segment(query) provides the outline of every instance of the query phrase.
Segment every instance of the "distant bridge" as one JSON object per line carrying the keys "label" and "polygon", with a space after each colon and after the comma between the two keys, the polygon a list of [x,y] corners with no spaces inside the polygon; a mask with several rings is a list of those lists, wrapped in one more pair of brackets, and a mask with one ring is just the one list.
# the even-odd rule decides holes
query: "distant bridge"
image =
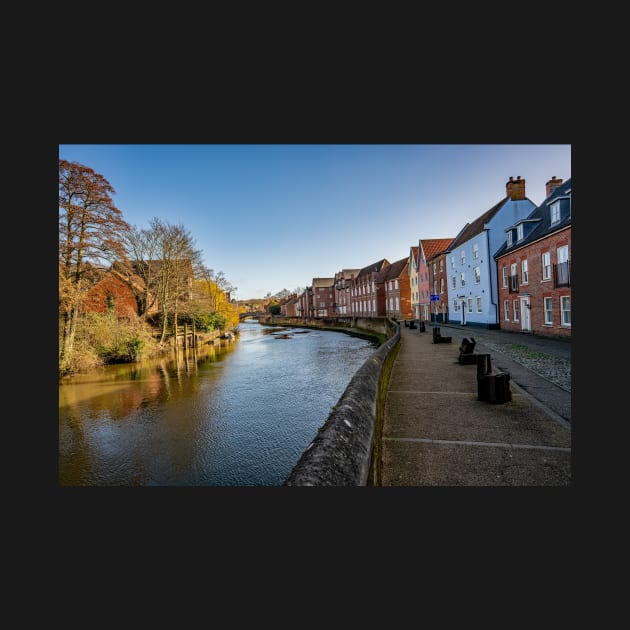
{"label": "distant bridge", "polygon": [[265,313],[258,311],[253,312],[240,313],[239,315],[239,319],[242,320],[249,318],[258,318],[265,315],[263,314]]}

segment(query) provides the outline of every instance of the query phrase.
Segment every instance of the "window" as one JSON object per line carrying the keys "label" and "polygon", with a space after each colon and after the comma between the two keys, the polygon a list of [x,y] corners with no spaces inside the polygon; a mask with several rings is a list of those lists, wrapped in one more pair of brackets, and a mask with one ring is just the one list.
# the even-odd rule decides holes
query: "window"
{"label": "window", "polygon": [[472,248],[473,252],[473,259],[478,259],[479,255],[478,249],[478,245],[479,244],[475,243]]}
{"label": "window", "polygon": [[479,284],[480,282],[480,267],[478,266],[474,268],[474,280],[475,284]]}
{"label": "window", "polygon": [[399,297],[396,297],[395,300],[395,310],[398,311],[400,310],[400,306]]}
{"label": "window", "polygon": [[444,260],[442,257],[439,262],[439,269],[441,273],[443,270],[443,266]]}
{"label": "window", "polygon": [[571,296],[563,296],[560,298],[561,316],[561,321],[563,326],[571,326]]}
{"label": "window", "polygon": [[399,288],[399,283],[398,279],[395,279],[394,283],[394,287],[397,291]]}
{"label": "window", "polygon": [[564,246],[558,247],[556,251],[558,263],[555,267],[554,274],[554,287],[570,286],[570,273],[569,250],[568,244]]}
{"label": "window", "polygon": [[523,239],[523,225],[522,223],[517,226],[517,242]]}
{"label": "window", "polygon": [[374,298],[372,301],[372,311],[375,312],[376,310],[376,303]]}
{"label": "window", "polygon": [[393,309],[393,299],[391,296],[389,299],[389,310],[392,311]]}
{"label": "window", "polygon": [[325,308],[326,304],[325,302],[320,302],[320,308]]}
{"label": "window", "polygon": [[455,289],[456,287],[456,276],[452,276],[452,288]]}
{"label": "window", "polygon": [[510,231],[507,231],[507,245],[508,247],[512,245],[512,230],[508,230]]}
{"label": "window", "polygon": [[436,294],[437,292],[437,282],[435,279],[433,282],[433,293]]}
{"label": "window", "polygon": [[469,313],[471,313],[473,312],[473,308],[472,299],[473,298],[469,297],[467,299],[467,309]]}
{"label": "window", "polygon": [[444,292],[444,278],[441,278],[440,281],[440,294],[443,294]]}
{"label": "window", "polygon": [[517,264],[513,262],[510,266],[510,281],[509,292],[518,292],[518,283]]}
{"label": "window", "polygon": [[462,249],[460,253],[461,263],[461,264],[465,264],[466,259],[465,258],[465,251]]}
{"label": "window", "polygon": [[551,270],[550,253],[545,251],[542,255],[542,280],[549,280],[551,277]]}
{"label": "window", "polygon": [[464,272],[461,272],[460,275],[460,286],[463,287],[465,286],[465,276]]}
{"label": "window", "polygon": [[544,309],[544,325],[552,325],[553,323],[552,297],[547,297],[543,299]]}
{"label": "window", "polygon": [[482,301],[481,296],[477,296],[476,299],[476,307],[477,313],[481,313],[482,311]]}
{"label": "window", "polygon": [[504,319],[505,321],[509,321],[510,309],[509,304],[509,300],[505,300],[504,303]]}
{"label": "window", "polygon": [[455,257],[453,256],[452,255],[450,259],[451,261],[451,268],[454,269],[455,267]]}
{"label": "window", "polygon": [[434,261],[432,264],[432,269],[434,276],[436,272],[436,265]]}
{"label": "window", "polygon": [[550,205],[550,224],[552,225],[560,221],[560,202],[559,200]]}
{"label": "window", "polygon": [[508,271],[507,267],[503,267],[502,270],[502,286],[507,289],[508,283]]}
{"label": "window", "polygon": [[458,311],[459,309],[459,301],[456,299],[454,299],[453,304],[454,311]]}
{"label": "window", "polygon": [[513,320],[516,322],[520,321],[519,320],[519,300],[514,300],[513,303]]}
{"label": "window", "polygon": [[528,284],[528,263],[527,259],[521,261],[521,266],[522,276],[521,283],[524,284]]}

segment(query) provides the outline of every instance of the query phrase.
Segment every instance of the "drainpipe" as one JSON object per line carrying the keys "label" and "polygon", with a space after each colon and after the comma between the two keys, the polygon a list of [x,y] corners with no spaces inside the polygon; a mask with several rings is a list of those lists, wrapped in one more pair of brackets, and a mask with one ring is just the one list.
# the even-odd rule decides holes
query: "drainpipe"
{"label": "drainpipe", "polygon": [[[494,294],[496,285],[498,281],[498,270],[496,273],[497,282],[493,282],[490,264],[494,264],[496,268],[496,261],[490,251],[489,235],[489,231],[490,230],[486,229],[487,250],[489,259],[488,269],[490,273],[489,286],[490,298],[490,302],[494,307],[494,314],[495,320],[494,325],[498,327],[499,319],[497,305]],[[492,260],[492,263],[489,261]]]}

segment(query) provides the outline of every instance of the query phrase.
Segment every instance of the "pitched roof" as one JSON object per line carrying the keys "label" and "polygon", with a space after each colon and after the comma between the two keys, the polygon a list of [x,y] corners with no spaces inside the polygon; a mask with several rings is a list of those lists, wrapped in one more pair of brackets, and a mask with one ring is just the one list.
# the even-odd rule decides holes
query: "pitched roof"
{"label": "pitched roof", "polygon": [[385,265],[389,265],[389,261],[386,259],[381,259],[381,260],[371,264],[365,267],[360,270],[356,277],[357,279],[371,274],[375,272],[379,273]]}
{"label": "pitched roof", "polygon": [[313,278],[312,288],[327,287],[331,287],[334,283],[334,278]]}
{"label": "pitched roof", "polygon": [[452,238],[425,239],[421,239],[420,243],[421,243],[425,258],[428,261],[437,255],[448,249],[449,246],[454,239]]}
{"label": "pitched roof", "polygon": [[409,259],[406,257],[390,264],[384,267],[379,275],[379,280],[385,281],[398,278],[404,273],[408,264]]}
{"label": "pitched roof", "polygon": [[571,225],[571,212],[562,213],[560,221],[551,225],[551,218],[549,209],[549,205],[558,198],[571,197],[571,177],[568,180],[555,188],[548,197],[525,218],[518,223],[531,223],[535,224],[531,231],[520,241],[514,243],[508,248],[507,241],[498,249],[494,256],[496,258],[507,253],[521,248],[533,242],[567,227]]}
{"label": "pitched roof", "polygon": [[472,222],[468,224],[452,242],[449,246],[449,250],[452,250],[482,232],[485,226],[511,198],[506,197],[499,202]]}

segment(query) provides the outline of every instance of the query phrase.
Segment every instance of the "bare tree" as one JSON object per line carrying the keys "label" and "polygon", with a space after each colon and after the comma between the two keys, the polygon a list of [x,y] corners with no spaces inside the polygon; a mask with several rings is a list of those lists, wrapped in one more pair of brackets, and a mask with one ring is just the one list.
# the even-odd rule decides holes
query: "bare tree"
{"label": "bare tree", "polygon": [[194,247],[194,240],[188,231],[181,225],[172,225],[155,217],[151,222],[151,230],[156,234],[158,262],[156,266],[156,284],[158,295],[158,302],[161,314],[161,334],[160,343],[164,342],[170,323],[176,329],[179,309],[181,304],[187,302],[192,298],[193,280],[203,267],[201,261],[201,252]]}
{"label": "bare tree", "polygon": [[60,315],[63,320],[63,338],[60,347],[60,361],[72,352],[77,323],[86,292],[90,285],[90,272],[107,262],[112,263],[125,257],[123,242],[130,227],[123,219],[121,211],[114,205],[112,198],[116,191],[105,178],[90,168],[77,163],[59,159],[59,299]]}

